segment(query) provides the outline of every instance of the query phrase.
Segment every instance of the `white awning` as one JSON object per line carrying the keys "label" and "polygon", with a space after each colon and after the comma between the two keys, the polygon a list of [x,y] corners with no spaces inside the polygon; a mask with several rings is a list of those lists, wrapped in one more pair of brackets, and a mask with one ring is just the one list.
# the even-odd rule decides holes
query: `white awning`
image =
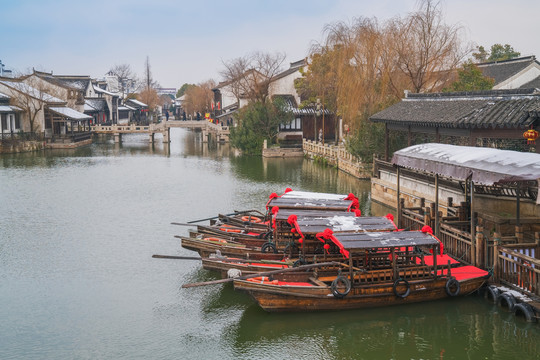
{"label": "white awning", "polygon": [[403,167],[432,173],[465,181],[469,176],[476,184],[490,185],[507,182],[536,180],[540,178],[540,154],[496,149],[492,148],[460,146],[430,143],[415,145],[395,152],[392,160],[393,164]]}
{"label": "white awning", "polygon": [[73,120],[83,120],[92,119],[92,117],[88,115],[82,113],[70,108],[66,107],[49,107],[48,109],[58,114]]}

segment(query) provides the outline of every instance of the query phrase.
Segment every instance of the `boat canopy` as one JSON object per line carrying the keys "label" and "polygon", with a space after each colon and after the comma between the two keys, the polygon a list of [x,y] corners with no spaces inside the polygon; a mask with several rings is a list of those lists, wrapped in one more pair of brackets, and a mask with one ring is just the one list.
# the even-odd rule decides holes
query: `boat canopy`
{"label": "boat canopy", "polygon": [[348,231],[396,231],[393,221],[385,217],[358,217],[354,213],[348,212],[309,210],[284,209],[279,211],[275,217],[276,221],[287,221],[290,215],[297,215],[297,222],[303,234],[310,234],[322,232],[329,227],[333,232]]}
{"label": "boat canopy", "polygon": [[334,233],[334,237],[339,240],[345,249],[349,251],[369,249],[372,248],[388,248],[399,247],[422,246],[436,246],[440,244],[438,240],[430,234],[419,231],[401,231],[397,232],[376,232],[354,233]]}
{"label": "boat canopy", "polygon": [[392,160],[393,164],[401,167],[428,172],[460,180],[464,180],[470,177],[474,183],[485,185],[522,181],[540,180],[540,154],[488,148],[461,146],[433,143],[428,143],[408,147],[395,152]]}

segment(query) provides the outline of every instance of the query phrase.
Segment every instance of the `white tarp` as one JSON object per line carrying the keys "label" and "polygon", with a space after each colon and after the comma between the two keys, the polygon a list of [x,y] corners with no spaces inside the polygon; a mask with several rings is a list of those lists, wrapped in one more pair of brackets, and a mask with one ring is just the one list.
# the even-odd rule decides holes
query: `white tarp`
{"label": "white tarp", "polygon": [[540,154],[478,147],[460,146],[432,143],[411,146],[395,152],[392,160],[393,164],[403,167],[442,175],[460,180],[464,180],[471,176],[473,182],[477,184],[490,185],[507,182],[535,180],[540,179]]}

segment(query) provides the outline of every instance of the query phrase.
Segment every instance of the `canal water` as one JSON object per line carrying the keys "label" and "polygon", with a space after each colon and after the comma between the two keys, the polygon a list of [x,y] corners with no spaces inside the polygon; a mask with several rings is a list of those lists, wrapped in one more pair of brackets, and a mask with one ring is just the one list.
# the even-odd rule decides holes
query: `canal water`
{"label": "canal water", "polygon": [[[336,312],[285,314],[270,314],[260,310],[246,294],[235,292],[230,284],[187,289],[179,288],[185,283],[217,279],[216,274],[203,270],[197,261],[153,259],[152,254],[193,256],[197,254],[182,248],[174,235],[187,235],[187,228],[171,225],[236,210],[263,209],[270,192],[282,193],[287,186],[297,190],[346,193],[353,192],[360,198],[363,214],[370,214],[369,183],[303,159],[267,159],[232,156],[227,145],[202,144],[200,133],[172,128],[170,148],[158,141],[153,147],[143,135],[124,136],[122,145],[114,144],[110,138],[102,138],[91,146],[78,149],[0,156],[0,359],[383,359],[538,359],[540,334],[539,325],[525,323],[477,296],[378,309]],[[374,208],[375,215],[383,215],[384,208]]]}

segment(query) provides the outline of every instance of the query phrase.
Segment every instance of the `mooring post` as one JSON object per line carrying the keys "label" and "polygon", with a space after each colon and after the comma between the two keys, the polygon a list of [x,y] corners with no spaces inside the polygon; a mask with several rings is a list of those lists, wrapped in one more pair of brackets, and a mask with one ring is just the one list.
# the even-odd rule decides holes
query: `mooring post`
{"label": "mooring post", "polygon": [[500,235],[498,232],[494,232],[493,238],[494,236],[493,257],[493,272],[494,280],[497,280],[499,275],[499,248],[501,241]]}
{"label": "mooring post", "polygon": [[515,234],[517,241],[517,243],[523,243],[524,240],[523,235],[523,226],[521,225],[516,225],[515,228]]}
{"label": "mooring post", "polygon": [[540,231],[539,233],[538,231],[534,233],[534,241],[536,244],[536,249],[534,249],[534,255],[535,259],[540,259]]}
{"label": "mooring post", "polygon": [[476,262],[478,267],[483,268],[484,268],[485,264],[484,259],[485,252],[484,251],[484,243],[483,228],[483,227],[479,225],[477,226],[476,227]]}

